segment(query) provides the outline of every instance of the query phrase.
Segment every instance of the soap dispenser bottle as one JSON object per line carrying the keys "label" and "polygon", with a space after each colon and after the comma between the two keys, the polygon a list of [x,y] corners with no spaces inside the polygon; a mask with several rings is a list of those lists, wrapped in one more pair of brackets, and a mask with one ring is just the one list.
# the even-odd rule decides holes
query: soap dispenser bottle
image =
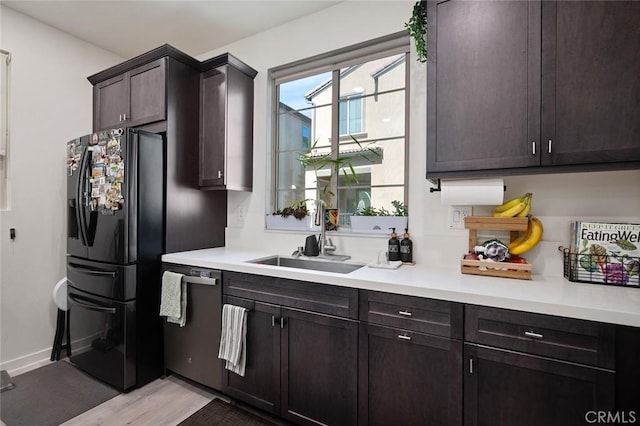
{"label": "soap dispenser bottle", "polygon": [[393,230],[392,231],[391,237],[388,242],[388,255],[389,261],[400,261],[400,243],[398,239],[397,240],[397,235],[394,228],[389,228]]}
{"label": "soap dispenser bottle", "polygon": [[400,242],[400,257],[402,262],[407,263],[412,263],[412,242],[409,237],[408,228],[405,228],[405,233],[403,234],[403,238]]}

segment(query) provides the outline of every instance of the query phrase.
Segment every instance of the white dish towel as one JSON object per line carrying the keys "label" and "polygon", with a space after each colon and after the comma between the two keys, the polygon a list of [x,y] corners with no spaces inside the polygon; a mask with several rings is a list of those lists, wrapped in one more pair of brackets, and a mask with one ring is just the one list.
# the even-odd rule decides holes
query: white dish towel
{"label": "white dish towel", "polygon": [[247,309],[242,307],[228,304],[224,304],[222,312],[222,324],[221,337],[218,358],[226,360],[225,368],[241,376],[245,375],[246,356]]}
{"label": "white dish towel", "polygon": [[187,286],[183,279],[183,274],[168,271],[164,271],[162,278],[162,288],[161,293],[160,316],[167,316],[167,322],[178,324],[180,327],[184,327],[186,323],[186,314]]}

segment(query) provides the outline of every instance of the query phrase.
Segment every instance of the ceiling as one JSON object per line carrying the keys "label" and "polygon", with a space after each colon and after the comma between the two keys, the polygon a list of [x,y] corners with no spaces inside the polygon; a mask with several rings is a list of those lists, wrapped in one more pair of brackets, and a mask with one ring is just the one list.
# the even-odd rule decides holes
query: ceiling
{"label": "ceiling", "polygon": [[332,6],[343,1],[317,0],[255,1],[248,0],[212,1],[182,1],[178,0],[156,1],[118,1],[114,0],[78,1],[51,0],[45,1],[12,1],[2,0],[3,5],[88,42],[126,58],[130,58],[167,43],[192,56],[198,56],[220,47]]}

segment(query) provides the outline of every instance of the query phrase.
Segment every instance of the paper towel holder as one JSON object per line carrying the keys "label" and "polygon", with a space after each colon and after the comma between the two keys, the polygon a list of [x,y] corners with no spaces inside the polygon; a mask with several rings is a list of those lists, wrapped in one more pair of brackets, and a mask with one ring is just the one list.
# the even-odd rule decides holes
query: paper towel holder
{"label": "paper towel holder", "polygon": [[[435,184],[436,184],[437,181],[437,185],[434,189],[434,187],[430,187],[430,193],[436,192],[440,192],[441,190],[441,181],[440,179],[436,179],[435,181],[432,179],[428,179],[430,183]],[[503,185],[503,191],[507,192],[506,191],[507,189],[506,185]]]}
{"label": "paper towel holder", "polygon": [[434,187],[430,187],[430,193],[437,192],[441,191],[441,184],[440,179],[436,179],[435,181],[431,179],[428,181],[433,184],[437,183],[437,185],[434,189]]}

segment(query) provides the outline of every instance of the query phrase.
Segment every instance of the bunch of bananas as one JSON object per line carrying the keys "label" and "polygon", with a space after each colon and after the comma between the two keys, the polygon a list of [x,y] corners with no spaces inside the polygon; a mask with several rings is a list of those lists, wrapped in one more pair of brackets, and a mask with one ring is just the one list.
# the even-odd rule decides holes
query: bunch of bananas
{"label": "bunch of bananas", "polygon": [[509,253],[518,256],[532,249],[541,240],[543,233],[543,226],[541,221],[535,217],[529,217],[527,232],[525,232],[519,237],[515,239],[508,244]]}
{"label": "bunch of bananas", "polygon": [[512,199],[495,208],[491,214],[495,217],[525,217],[529,215],[531,209],[532,193],[528,193]]}

